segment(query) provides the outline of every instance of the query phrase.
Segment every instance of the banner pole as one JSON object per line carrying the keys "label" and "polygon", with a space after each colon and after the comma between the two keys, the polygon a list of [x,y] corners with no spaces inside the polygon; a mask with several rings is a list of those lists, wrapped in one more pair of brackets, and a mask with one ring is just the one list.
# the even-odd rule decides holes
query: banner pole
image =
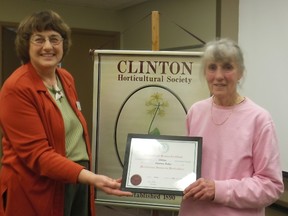
{"label": "banner pole", "polygon": [[159,51],[159,12],[157,11],[152,11],[152,51]]}
{"label": "banner pole", "polygon": [[[152,11],[151,21],[152,33],[152,51],[159,51],[159,12],[157,11]],[[152,216],[159,216],[159,212],[156,210],[152,210],[151,215]]]}
{"label": "banner pole", "polygon": [[[152,11],[152,17],[151,15],[152,21],[152,51],[159,51],[159,12],[157,11]],[[152,216],[159,216],[159,211],[157,210],[152,210],[151,215]]]}

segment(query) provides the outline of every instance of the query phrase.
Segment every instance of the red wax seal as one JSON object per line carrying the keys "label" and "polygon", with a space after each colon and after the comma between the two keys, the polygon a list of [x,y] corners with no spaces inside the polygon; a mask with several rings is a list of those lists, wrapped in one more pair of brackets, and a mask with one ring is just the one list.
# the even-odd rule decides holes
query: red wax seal
{"label": "red wax seal", "polygon": [[132,176],[130,180],[131,184],[135,186],[139,185],[142,181],[142,179],[140,175],[136,174]]}

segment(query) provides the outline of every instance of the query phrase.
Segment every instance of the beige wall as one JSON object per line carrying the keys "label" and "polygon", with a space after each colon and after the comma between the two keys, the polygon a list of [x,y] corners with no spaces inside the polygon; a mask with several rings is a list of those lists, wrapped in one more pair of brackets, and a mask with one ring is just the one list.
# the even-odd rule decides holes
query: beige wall
{"label": "beige wall", "polygon": [[177,24],[206,42],[216,38],[218,32],[221,37],[228,37],[237,41],[238,35],[238,12],[239,0],[184,0],[157,0],[155,1],[151,1],[120,11],[124,29],[128,29],[123,34],[123,46],[126,49],[138,49],[151,50],[151,11],[159,11],[160,15],[160,35],[159,39],[160,43],[160,50],[166,50],[170,48],[179,48],[183,50],[193,50],[191,49],[184,49],[182,48],[200,44],[202,43],[178,27]]}
{"label": "beige wall", "polygon": [[17,23],[25,17],[35,11],[46,9],[50,9],[54,10],[60,14],[70,26],[72,28],[77,28],[98,30],[115,31],[121,31],[121,19],[119,19],[119,16],[116,11],[97,9],[91,7],[71,6],[65,4],[47,3],[46,1],[24,0],[0,0],[0,22],[15,22]]}
{"label": "beige wall", "polygon": [[232,39],[236,41],[238,41],[238,29],[239,9],[239,0],[232,0],[234,1],[228,0],[222,0],[221,3],[221,17],[220,24],[221,22],[220,32],[220,36],[223,37],[227,37]]}
{"label": "beige wall", "polygon": [[[46,1],[24,0],[0,0],[0,22],[9,23],[17,23],[26,16],[35,11],[45,9],[51,9],[58,12],[72,28],[90,29],[94,30],[115,31],[121,32],[122,44],[122,49],[129,49],[136,50],[138,49],[151,50],[151,15],[152,11],[160,11],[160,49],[178,48],[200,44],[200,42],[184,31],[179,28],[176,24],[186,29],[198,37],[205,41],[216,38],[216,16],[220,17],[221,23],[219,31],[226,37],[230,37],[237,40],[238,30],[238,0],[180,0],[155,0],[140,4],[140,5],[117,11],[110,10],[96,9],[91,7],[71,6],[65,4],[47,3]],[[221,4],[221,14],[217,14],[217,8],[216,5],[220,2]],[[16,13],[15,5],[20,9]]]}
{"label": "beige wall", "polygon": [[[160,50],[169,48],[189,46],[201,43],[177,26],[177,24],[195,35],[205,41],[215,38],[216,30],[216,24],[215,20],[216,16],[216,0],[176,0],[178,1],[170,0],[158,0],[156,1],[149,1],[138,6],[121,11],[123,23],[124,27],[128,29],[124,34],[123,41],[123,46],[127,49],[138,49],[151,50],[151,16],[146,17],[143,21],[143,17],[149,15],[153,11],[159,11],[160,15],[160,35],[159,39],[160,43]],[[129,29],[129,28],[130,25],[134,27]]]}

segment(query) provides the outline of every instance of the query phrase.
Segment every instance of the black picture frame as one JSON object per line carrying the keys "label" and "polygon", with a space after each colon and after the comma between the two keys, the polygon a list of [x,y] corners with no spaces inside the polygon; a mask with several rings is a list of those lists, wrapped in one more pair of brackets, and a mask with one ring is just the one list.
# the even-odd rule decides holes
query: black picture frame
{"label": "black picture frame", "polygon": [[127,141],[125,154],[121,188],[124,191],[130,191],[136,193],[152,193],[172,195],[183,195],[183,191],[187,186],[200,177],[201,173],[202,151],[202,137],[177,136],[167,135],[135,134],[130,133],[127,136]]}

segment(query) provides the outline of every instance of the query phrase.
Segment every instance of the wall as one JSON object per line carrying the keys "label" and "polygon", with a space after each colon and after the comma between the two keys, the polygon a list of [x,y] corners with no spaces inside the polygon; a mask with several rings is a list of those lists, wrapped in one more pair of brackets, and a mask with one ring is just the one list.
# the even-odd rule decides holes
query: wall
{"label": "wall", "polygon": [[222,0],[220,5],[219,6],[221,11],[220,15],[221,15],[220,19],[218,22],[220,23],[219,32],[217,36],[230,38],[236,41],[238,41],[238,30],[239,10],[239,0],[232,0],[234,1],[228,0]]}
{"label": "wall", "polygon": [[[288,173],[288,144],[288,138],[287,134],[288,128],[288,114],[287,110],[288,102],[286,95],[288,88],[287,82],[288,76],[286,63],[288,58],[287,48],[288,28],[286,21],[288,18],[287,10],[288,4],[288,0],[278,0],[274,1],[266,0],[240,0],[239,11],[239,43],[243,50],[246,61],[246,77],[241,90],[243,94],[251,98],[257,103],[265,108],[270,112],[275,123],[276,131],[278,135],[280,153],[282,165],[282,169]],[[288,197],[287,178],[285,178],[286,189],[279,202],[279,204],[286,206],[288,209]]]}
{"label": "wall", "polygon": [[[203,0],[199,1],[195,0],[177,0],[177,3],[173,0],[156,0],[154,1],[149,1],[140,5],[125,9],[120,12],[124,28],[122,45],[125,49],[140,50],[151,50],[151,15],[152,11],[159,11],[160,15],[160,35],[159,39],[160,43],[160,50],[182,50],[186,51],[191,50],[198,50],[193,47],[202,43],[185,31],[186,30],[198,37],[202,40],[206,42],[214,39],[218,36],[223,37],[228,37],[236,41],[238,37],[238,10],[239,0]],[[184,30],[179,27],[185,28]]]}
{"label": "wall", "polygon": [[246,78],[242,88],[243,93],[250,97],[269,111],[272,116],[276,126],[276,130],[278,134],[283,171],[288,172],[288,138],[287,134],[288,128],[288,113],[286,108],[288,105],[288,99],[284,96],[288,92],[287,77],[287,68],[286,64],[288,56],[287,49],[288,27],[286,21],[288,17],[287,11],[288,1],[284,0],[277,0],[277,7],[274,7],[275,3],[268,0],[240,0],[239,32],[239,42],[246,56]]}
{"label": "wall", "polygon": [[170,48],[190,46],[196,44],[201,44],[201,43],[184,31],[179,28],[176,24],[184,28],[198,37],[205,41],[215,38],[216,30],[216,0],[210,0],[193,1],[189,0],[177,0],[177,2],[170,0],[157,0],[155,1],[149,1],[145,3],[121,11],[124,29],[128,29],[123,34],[123,48],[128,49],[151,50],[151,15],[152,11],[159,11],[160,15],[160,35],[159,39],[160,43],[160,50],[166,50]]}
{"label": "wall", "polygon": [[[238,0],[233,1],[227,0],[177,0],[177,3],[173,0],[156,0],[150,1],[118,11],[98,9],[87,7],[76,6],[50,2],[31,0],[0,0],[0,22],[9,23],[17,23],[25,17],[35,11],[45,9],[51,9],[56,11],[61,15],[71,28],[111,31],[117,31],[121,32],[122,41],[121,48],[136,50],[138,49],[151,50],[151,18],[150,14],[155,10],[160,12],[160,49],[180,48],[177,50],[185,50],[187,46],[189,51],[190,46],[202,44],[198,40],[179,28],[178,25],[184,28],[204,41],[208,41],[216,37],[216,29],[217,15],[222,25],[218,25],[220,36],[230,37],[237,40],[238,30],[237,20],[238,14]],[[221,12],[217,14],[217,4],[221,4]],[[16,11],[15,5],[22,10]]]}
{"label": "wall", "polygon": [[[57,11],[64,19],[68,23],[71,28],[91,29],[95,30],[116,31],[120,31],[122,26],[121,21],[117,12],[111,10],[97,9],[90,7],[84,7],[72,5],[71,6],[63,4],[49,3],[44,1],[26,0],[0,0],[0,22],[10,22],[17,23],[25,17],[35,11],[46,9],[51,9]],[[15,7],[17,4],[17,8]]]}

